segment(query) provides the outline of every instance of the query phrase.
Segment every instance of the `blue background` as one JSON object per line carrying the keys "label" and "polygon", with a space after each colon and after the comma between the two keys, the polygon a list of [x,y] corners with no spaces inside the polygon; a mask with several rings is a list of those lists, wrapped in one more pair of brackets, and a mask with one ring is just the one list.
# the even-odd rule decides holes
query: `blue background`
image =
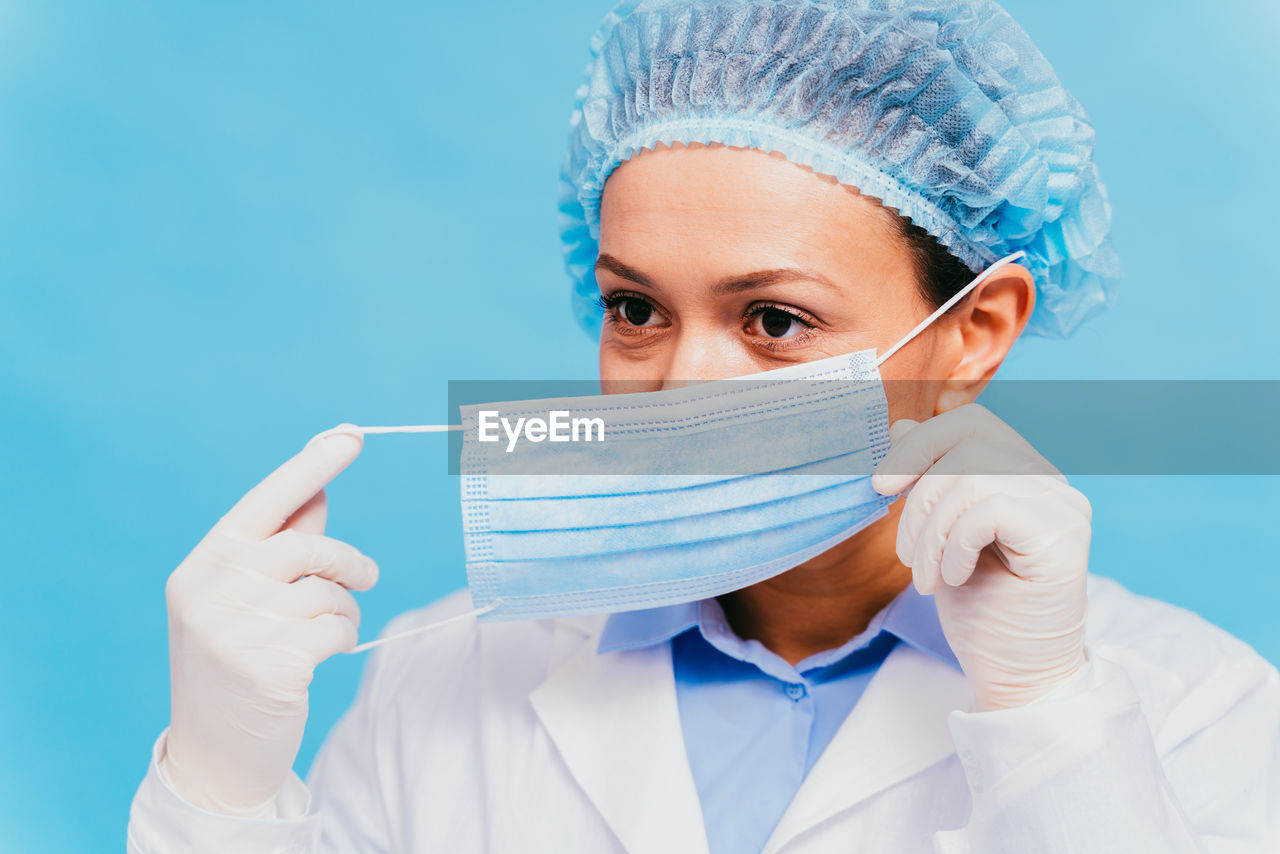
{"label": "blue background", "polygon": [[[0,1],[0,518],[5,599],[0,627],[0,851],[120,851],[129,802],[168,714],[164,579],[209,527],[239,496],[318,431],[339,422],[398,424],[436,420],[450,379],[594,377],[594,344],[572,325],[556,237],[555,186],[571,101],[603,2],[437,4],[304,2],[242,3]],[[1021,342],[1001,376],[1024,378],[1280,378],[1274,326],[1280,303],[1273,263],[1280,180],[1274,90],[1280,5],[1268,0],[1216,3],[1010,0],[1009,6],[1093,117],[1127,279],[1119,304],[1068,341]],[[1094,570],[1202,613],[1279,661],[1276,477],[1094,477],[1076,479],[1095,504]],[[362,457],[330,487],[330,530],[381,561],[383,581],[360,599],[368,638],[392,616],[464,584],[456,481],[444,469],[442,437],[372,436]],[[352,696],[362,661],[342,655],[319,669],[300,772]]]}

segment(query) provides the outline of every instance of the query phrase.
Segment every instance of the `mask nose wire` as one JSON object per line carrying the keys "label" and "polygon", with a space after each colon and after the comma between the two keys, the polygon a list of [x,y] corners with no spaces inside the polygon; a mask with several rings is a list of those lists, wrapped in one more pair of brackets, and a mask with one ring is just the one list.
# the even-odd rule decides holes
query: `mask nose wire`
{"label": "mask nose wire", "polygon": [[922,321],[883,354],[877,357],[875,364],[877,368],[904,346],[909,343],[998,269],[1014,261],[1025,257],[1025,252],[1020,250],[996,261]]}

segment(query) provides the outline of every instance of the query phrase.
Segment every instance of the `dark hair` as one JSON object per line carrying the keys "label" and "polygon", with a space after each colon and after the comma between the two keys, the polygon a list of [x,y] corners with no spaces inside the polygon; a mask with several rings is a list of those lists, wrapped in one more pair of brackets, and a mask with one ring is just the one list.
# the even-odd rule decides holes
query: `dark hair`
{"label": "dark hair", "polygon": [[899,234],[906,243],[911,255],[922,296],[935,307],[941,305],[962,289],[975,275],[970,269],[930,234],[907,218],[889,209],[897,223]]}

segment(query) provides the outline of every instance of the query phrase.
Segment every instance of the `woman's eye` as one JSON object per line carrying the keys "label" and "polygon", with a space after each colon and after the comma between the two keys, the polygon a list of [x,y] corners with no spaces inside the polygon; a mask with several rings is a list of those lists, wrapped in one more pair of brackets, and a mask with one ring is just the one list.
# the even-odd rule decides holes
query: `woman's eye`
{"label": "woman's eye", "polygon": [[794,337],[812,327],[794,314],[775,307],[766,306],[757,310],[750,320],[749,331],[757,335],[772,339],[784,339]]}
{"label": "woman's eye", "polygon": [[651,305],[643,301],[632,298],[624,298],[618,306],[619,316],[629,324],[636,326],[643,326],[653,317],[653,309]]}
{"label": "woman's eye", "polygon": [[653,304],[642,298],[619,294],[600,298],[600,303],[613,319],[617,323],[627,327],[642,327],[659,325],[662,318],[658,313]]}

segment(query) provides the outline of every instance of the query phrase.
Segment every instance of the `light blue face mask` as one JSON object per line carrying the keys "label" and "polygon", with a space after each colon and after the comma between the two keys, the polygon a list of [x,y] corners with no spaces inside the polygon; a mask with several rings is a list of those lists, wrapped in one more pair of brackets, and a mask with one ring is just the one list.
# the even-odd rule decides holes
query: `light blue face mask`
{"label": "light blue face mask", "polygon": [[[889,448],[888,409],[878,367],[1001,266],[1022,257],[1017,252],[995,263],[882,355],[866,350],[757,374],[653,392],[572,397],[462,406],[461,484],[466,567],[475,612],[484,620],[544,618],[642,609],[712,597],[763,581],[826,551],[884,516],[892,499],[872,490],[869,475]],[[448,426],[333,428],[362,433],[436,431]],[[435,624],[355,647],[355,652],[439,625]]]}

